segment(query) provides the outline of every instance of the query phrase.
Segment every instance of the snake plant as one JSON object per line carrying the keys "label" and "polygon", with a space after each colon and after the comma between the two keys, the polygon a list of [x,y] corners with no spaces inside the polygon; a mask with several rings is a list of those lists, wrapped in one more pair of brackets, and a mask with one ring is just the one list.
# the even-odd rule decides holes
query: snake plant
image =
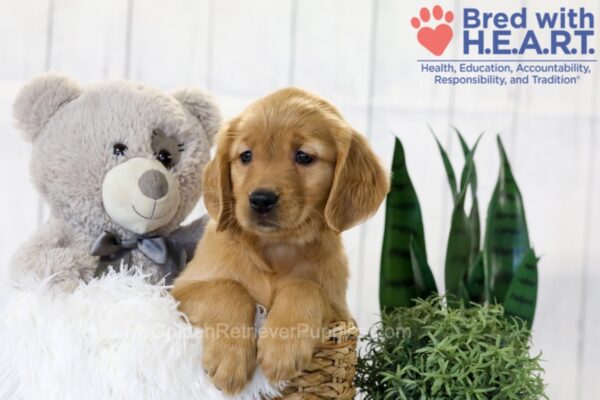
{"label": "snake plant", "polygon": [[[465,159],[459,182],[446,151],[436,137],[437,146],[440,152],[452,195],[453,205],[445,262],[445,281],[446,293],[465,304],[474,303],[483,304],[498,303],[504,306],[506,314],[518,317],[531,327],[535,311],[538,284],[537,267],[538,259],[530,245],[522,196],[512,172],[509,161],[499,136],[497,142],[500,155],[500,170],[498,180],[488,207],[484,239],[481,244],[481,228],[477,190],[477,175],[474,157],[481,135],[472,147],[468,146],[460,132],[456,130]],[[438,291],[427,260],[421,210],[416,192],[412,184],[406,165],[405,154],[400,140],[396,138],[392,169],[392,188],[387,197],[385,227],[382,251],[380,285],[380,301],[382,309],[413,306],[416,298],[424,298]],[[465,210],[466,197],[470,194],[471,210]]]}
{"label": "snake plant", "polygon": [[409,176],[405,161],[405,156],[402,144],[396,139],[392,165],[392,172],[391,189],[387,197],[386,204],[385,232],[383,240],[383,248],[380,273],[380,302],[383,307],[407,306],[416,297],[425,297],[432,292],[437,292],[430,269],[427,265],[423,224],[418,198]]}

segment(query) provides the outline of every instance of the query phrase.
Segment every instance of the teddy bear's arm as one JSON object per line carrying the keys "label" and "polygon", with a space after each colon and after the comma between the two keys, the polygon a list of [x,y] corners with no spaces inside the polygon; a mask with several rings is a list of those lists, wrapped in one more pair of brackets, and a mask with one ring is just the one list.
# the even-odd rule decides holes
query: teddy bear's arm
{"label": "teddy bear's arm", "polygon": [[18,283],[31,278],[46,279],[51,278],[48,283],[54,290],[70,292],[78,286],[81,279],[89,274],[85,273],[88,269],[93,273],[92,259],[77,246],[70,242],[63,229],[55,222],[51,220],[37,230],[30,239],[23,244],[14,255],[9,264],[9,272],[12,280]]}

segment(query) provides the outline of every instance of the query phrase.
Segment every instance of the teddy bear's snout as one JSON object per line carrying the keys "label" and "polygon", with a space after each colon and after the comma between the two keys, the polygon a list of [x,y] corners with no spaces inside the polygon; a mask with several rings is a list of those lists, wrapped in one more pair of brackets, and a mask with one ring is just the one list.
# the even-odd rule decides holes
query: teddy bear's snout
{"label": "teddy bear's snout", "polygon": [[174,175],[155,159],[151,158],[137,157],[128,160],[119,164],[106,173],[102,187],[102,196],[104,208],[111,219],[125,229],[140,234],[151,232],[169,223],[177,213],[181,199],[177,180]]}
{"label": "teddy bear's snout", "polygon": [[154,200],[158,200],[164,197],[168,194],[169,188],[168,182],[164,174],[157,170],[148,170],[139,178],[138,183],[139,188],[142,193],[146,196]]}

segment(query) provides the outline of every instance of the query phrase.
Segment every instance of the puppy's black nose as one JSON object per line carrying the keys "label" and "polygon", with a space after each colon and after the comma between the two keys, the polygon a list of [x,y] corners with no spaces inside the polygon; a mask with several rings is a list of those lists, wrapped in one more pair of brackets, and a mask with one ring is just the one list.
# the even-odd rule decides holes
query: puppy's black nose
{"label": "puppy's black nose", "polygon": [[249,198],[249,202],[253,211],[258,212],[256,213],[264,214],[272,210],[277,203],[278,199],[278,195],[271,191],[265,190],[256,190],[250,194]]}

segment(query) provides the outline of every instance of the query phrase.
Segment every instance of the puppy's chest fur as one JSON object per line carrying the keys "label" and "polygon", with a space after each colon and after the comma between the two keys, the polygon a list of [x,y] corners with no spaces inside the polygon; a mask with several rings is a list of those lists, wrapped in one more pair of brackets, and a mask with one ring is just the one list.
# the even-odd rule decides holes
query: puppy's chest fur
{"label": "puppy's chest fur", "polygon": [[309,274],[311,265],[305,250],[296,245],[284,244],[269,244],[264,247],[264,254],[265,260],[278,276],[279,274],[286,275],[294,272],[300,275],[304,272],[305,274]]}
{"label": "puppy's chest fur", "polygon": [[258,275],[263,279],[249,279],[242,282],[257,300],[268,308],[270,307],[275,293],[279,288],[291,282],[299,280],[308,280],[322,284],[315,261],[311,259],[309,251],[304,247],[293,244],[282,243],[266,244],[257,250],[258,260],[252,256],[254,262],[259,261],[257,264],[251,263],[248,265],[250,274],[257,278],[256,272],[261,271]]}
{"label": "puppy's chest fur", "polygon": [[[268,308],[275,292],[280,288],[289,283],[300,280],[308,280],[319,284],[322,288],[332,307],[334,314],[348,319],[349,315],[345,299],[348,276],[348,270],[347,261],[338,238],[325,235],[322,239],[310,244],[285,243],[265,244],[262,250],[264,261],[272,271],[267,277],[271,289],[268,302],[264,303]],[[263,297],[257,293],[257,298]]]}

